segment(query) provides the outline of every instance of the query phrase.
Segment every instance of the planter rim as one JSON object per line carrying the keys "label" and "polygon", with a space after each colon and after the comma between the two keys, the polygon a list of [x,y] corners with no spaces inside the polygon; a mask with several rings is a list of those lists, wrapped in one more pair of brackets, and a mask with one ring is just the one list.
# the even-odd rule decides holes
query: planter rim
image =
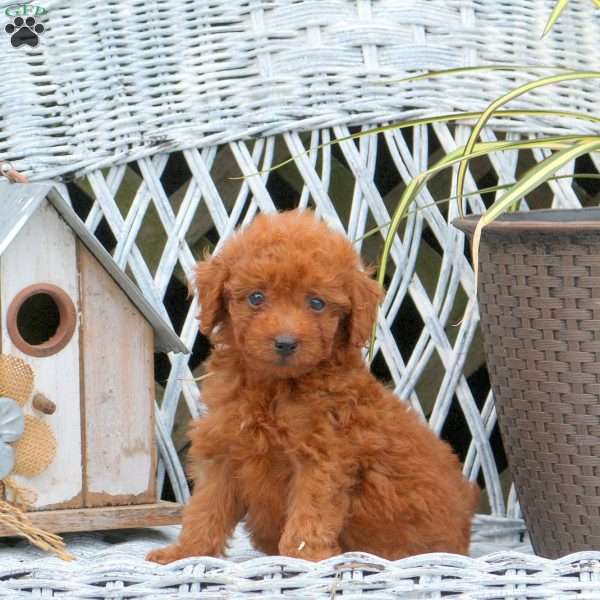
{"label": "planter rim", "polygon": [[[551,233],[564,233],[600,231],[600,208],[576,208],[572,209],[543,209],[503,214],[484,228],[486,232],[518,232],[531,231]],[[460,230],[468,234],[473,234],[481,215],[470,215],[465,217],[453,220],[452,224]]]}

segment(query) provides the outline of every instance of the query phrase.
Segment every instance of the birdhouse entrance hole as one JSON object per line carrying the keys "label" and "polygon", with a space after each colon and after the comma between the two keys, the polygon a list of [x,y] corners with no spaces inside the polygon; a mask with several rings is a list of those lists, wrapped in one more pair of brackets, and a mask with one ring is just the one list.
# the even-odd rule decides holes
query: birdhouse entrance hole
{"label": "birdhouse entrance hole", "polygon": [[9,307],[7,318],[7,326],[9,334],[15,346],[23,352],[32,356],[42,357],[49,356],[58,352],[65,346],[72,337],[76,324],[76,311],[72,301],[65,291],[51,284],[37,284],[23,289],[14,299]]}
{"label": "birdhouse entrance hole", "polygon": [[39,293],[31,296],[24,301],[19,310],[17,316],[17,327],[21,335],[26,342],[32,345],[36,346],[44,343],[51,339],[56,333],[60,324],[60,315],[58,307],[56,303],[50,295],[46,293]]}

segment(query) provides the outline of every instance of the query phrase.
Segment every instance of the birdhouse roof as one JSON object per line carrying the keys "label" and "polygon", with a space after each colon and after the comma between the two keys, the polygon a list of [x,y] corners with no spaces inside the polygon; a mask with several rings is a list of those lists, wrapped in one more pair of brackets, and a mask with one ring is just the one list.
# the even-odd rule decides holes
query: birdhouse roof
{"label": "birdhouse roof", "polygon": [[69,203],[66,189],[63,185],[52,182],[46,182],[22,184],[12,184],[7,181],[0,181],[0,257],[46,198],[50,202],[81,241],[100,263],[154,329],[156,349],[160,351],[170,351],[188,353],[188,349],[174,331],[171,326],[147,300],[138,288],[117,264],[92,233],[88,231]]}

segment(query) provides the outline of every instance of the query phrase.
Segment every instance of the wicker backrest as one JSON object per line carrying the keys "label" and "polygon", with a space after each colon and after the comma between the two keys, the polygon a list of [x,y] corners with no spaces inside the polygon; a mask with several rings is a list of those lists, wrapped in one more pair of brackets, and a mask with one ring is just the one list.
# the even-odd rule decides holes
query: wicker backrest
{"label": "wicker backrest", "polygon": [[[174,276],[189,278],[197,257],[193,243],[199,221],[218,245],[258,211],[271,211],[283,205],[272,166],[287,156],[294,156],[286,181],[297,182],[293,205],[310,206],[367,252],[363,234],[376,225],[380,245],[401,187],[430,164],[438,153],[464,144],[469,128],[441,123],[352,140],[346,138],[358,128],[458,110],[480,111],[498,94],[548,69],[519,74],[473,72],[462,77],[398,81],[409,73],[496,62],[579,68],[592,67],[600,17],[588,0],[572,0],[550,37],[539,39],[552,2],[514,2],[511,9],[493,0],[433,0],[429,2],[398,0],[237,0],[198,2],[124,0],[118,3],[46,1],[45,30],[37,47],[10,47],[8,34],[0,40],[0,68],[5,84],[0,87],[0,155],[35,181],[50,177],[70,181],[71,198],[90,231],[110,239],[111,253],[165,318],[171,318],[164,296]],[[505,498],[491,437],[496,421],[491,395],[476,397],[463,369],[470,353],[477,351],[478,316],[472,269],[464,253],[464,236],[449,225],[458,208],[434,205],[441,192],[430,187],[422,191],[401,235],[394,241],[387,297],[378,318],[376,357],[397,393],[427,415],[434,430],[441,433],[450,415],[466,425],[467,443],[464,452],[465,472],[472,480],[482,475],[493,516],[516,516],[515,495]],[[185,355],[172,355],[157,424],[162,456],[159,486],[168,472],[178,500],[189,494],[170,437],[181,402],[194,417],[203,414],[201,393]],[[594,111],[599,97],[593,84],[568,83],[553,92],[538,91],[510,106],[536,110],[554,106],[559,95],[562,109]],[[481,134],[489,141],[497,136],[591,130],[593,125],[567,118],[554,122],[534,117],[497,120]],[[522,165],[512,155],[494,155],[485,169],[500,183],[511,182]],[[568,179],[551,183],[549,198],[562,207],[580,205]],[[198,341],[195,299],[176,328],[189,348]],[[410,305],[415,315],[414,343],[403,347],[400,315]],[[475,192],[481,177],[472,171],[467,179],[470,208],[481,211],[485,198]],[[161,236],[150,244],[143,238],[151,220],[160,224]],[[439,264],[433,276],[421,268],[433,247]],[[394,169],[393,186],[378,169],[378,156]],[[432,402],[423,406],[422,389],[435,387]],[[545,153],[536,150],[530,160],[541,160]],[[227,176],[246,176],[235,183]],[[82,195],[91,201],[82,208]],[[528,43],[514,43],[517,35]]]}
{"label": "wicker backrest", "polygon": [[[237,140],[278,133],[401,120],[422,114],[481,109],[484,104],[524,76],[477,72],[460,80],[396,82],[409,73],[495,63],[587,68],[595,68],[596,29],[599,18],[589,0],[572,0],[550,36],[541,40],[542,29],[554,0],[542,2],[515,1],[509,6],[492,1],[458,0],[278,0],[194,2],[125,0],[117,3],[56,0],[39,1],[48,14],[38,18],[46,27],[37,46],[13,48],[3,27],[15,12],[12,0],[3,0],[0,5],[10,13],[2,15],[1,61],[4,84],[0,93],[0,154],[9,156],[20,169],[41,178],[79,170],[87,171],[184,147],[211,146]],[[576,107],[593,112],[597,103],[593,84],[578,86],[566,83],[555,91],[563,96],[563,108]],[[553,106],[553,96],[541,90],[520,102],[520,106],[541,109]],[[510,129],[529,132],[550,126],[530,121],[510,124]],[[564,120],[558,127],[574,126]]]}

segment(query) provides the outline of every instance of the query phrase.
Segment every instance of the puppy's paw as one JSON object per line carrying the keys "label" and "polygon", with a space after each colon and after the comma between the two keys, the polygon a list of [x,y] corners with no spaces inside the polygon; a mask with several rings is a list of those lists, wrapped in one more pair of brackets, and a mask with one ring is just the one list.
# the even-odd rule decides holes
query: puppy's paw
{"label": "puppy's paw", "polygon": [[168,546],[150,551],[146,556],[147,561],[155,562],[161,564],[167,564],[191,555],[184,552],[183,548],[177,544],[173,544]]}
{"label": "puppy's paw", "polygon": [[279,554],[296,558],[300,558],[317,562],[337,555],[341,553],[341,548],[336,544],[327,545],[325,544],[311,543],[303,541],[297,542],[296,541],[281,539],[279,546]]}

